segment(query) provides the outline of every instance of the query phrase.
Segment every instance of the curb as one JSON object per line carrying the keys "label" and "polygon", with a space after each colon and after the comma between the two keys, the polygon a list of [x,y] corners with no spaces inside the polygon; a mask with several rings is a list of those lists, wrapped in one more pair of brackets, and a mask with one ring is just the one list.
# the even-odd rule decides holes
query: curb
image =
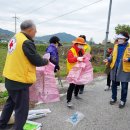
{"label": "curb", "polygon": [[[56,78],[56,83],[60,92],[60,94],[64,94],[63,92],[66,91],[69,85],[69,83],[66,82],[66,80],[61,80],[62,83],[63,85],[63,87],[59,84],[58,79]],[[93,82],[101,81],[104,80],[106,78],[106,76],[100,76],[94,79],[93,82],[89,83],[88,85],[91,85],[91,83],[93,83]],[[4,85],[4,83],[0,83],[0,92],[2,92],[6,90]],[[63,92],[62,91],[63,91]]]}

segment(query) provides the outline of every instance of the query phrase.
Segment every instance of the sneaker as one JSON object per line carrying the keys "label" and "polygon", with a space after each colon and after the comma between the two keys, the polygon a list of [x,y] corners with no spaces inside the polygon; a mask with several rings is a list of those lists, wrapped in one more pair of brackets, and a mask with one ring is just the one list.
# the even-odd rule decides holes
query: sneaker
{"label": "sneaker", "polygon": [[67,102],[67,107],[72,107],[73,106],[72,102]]}
{"label": "sneaker", "polygon": [[117,86],[117,90],[120,90],[120,86]]}
{"label": "sneaker", "polygon": [[77,96],[75,96],[75,100],[76,98],[77,100],[82,99],[81,97]]}
{"label": "sneaker", "polygon": [[125,106],[125,102],[121,101],[120,100],[119,108],[124,108]]}
{"label": "sneaker", "polygon": [[106,91],[110,90],[110,86],[105,86],[104,91]]}
{"label": "sneaker", "polygon": [[112,99],[110,101],[110,105],[114,105],[116,102],[116,100]]}
{"label": "sneaker", "polygon": [[80,90],[79,94],[83,94],[83,90]]}

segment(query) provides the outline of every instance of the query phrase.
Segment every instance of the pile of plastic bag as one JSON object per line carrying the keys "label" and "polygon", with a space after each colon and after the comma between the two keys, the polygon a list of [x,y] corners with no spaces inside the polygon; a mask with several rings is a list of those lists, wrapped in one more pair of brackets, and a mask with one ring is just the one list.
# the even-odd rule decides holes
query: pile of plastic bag
{"label": "pile of plastic bag", "polygon": [[30,88],[30,101],[35,102],[46,103],[59,101],[60,99],[60,97],[57,85],[56,86],[56,81],[54,72],[54,68],[55,66],[50,61],[49,64],[45,66],[40,67],[36,67],[36,79],[37,77],[36,83],[33,84]]}
{"label": "pile of plastic bag", "polygon": [[93,69],[92,65],[90,61],[91,56],[90,54],[86,54],[85,56],[84,54],[84,58],[83,62],[77,62],[74,66],[70,71],[66,79],[68,83],[73,83],[79,85],[90,83],[93,79]]}
{"label": "pile of plastic bag", "polygon": [[49,113],[51,113],[50,109],[38,109],[36,110],[29,110],[29,111],[27,119],[30,120],[36,119],[39,118],[44,117]]}

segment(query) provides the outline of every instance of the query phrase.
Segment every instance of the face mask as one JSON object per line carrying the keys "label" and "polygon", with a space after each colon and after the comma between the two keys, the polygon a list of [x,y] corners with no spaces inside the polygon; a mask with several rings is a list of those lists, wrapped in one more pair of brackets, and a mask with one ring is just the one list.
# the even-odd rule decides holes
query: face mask
{"label": "face mask", "polygon": [[82,45],[78,45],[79,50],[80,49],[83,49],[85,47]]}
{"label": "face mask", "polygon": [[58,48],[58,43],[57,44],[56,42],[55,47]]}
{"label": "face mask", "polygon": [[118,39],[118,44],[123,44],[124,42],[124,40],[122,39]]}

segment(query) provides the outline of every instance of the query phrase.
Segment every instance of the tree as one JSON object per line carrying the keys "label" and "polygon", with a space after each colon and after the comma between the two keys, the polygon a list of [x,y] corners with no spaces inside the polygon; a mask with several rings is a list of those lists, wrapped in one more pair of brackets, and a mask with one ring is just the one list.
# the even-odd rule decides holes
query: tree
{"label": "tree", "polygon": [[123,31],[125,31],[130,34],[130,26],[128,25],[123,24],[123,25],[118,24],[115,28],[116,35],[117,34],[118,34]]}

